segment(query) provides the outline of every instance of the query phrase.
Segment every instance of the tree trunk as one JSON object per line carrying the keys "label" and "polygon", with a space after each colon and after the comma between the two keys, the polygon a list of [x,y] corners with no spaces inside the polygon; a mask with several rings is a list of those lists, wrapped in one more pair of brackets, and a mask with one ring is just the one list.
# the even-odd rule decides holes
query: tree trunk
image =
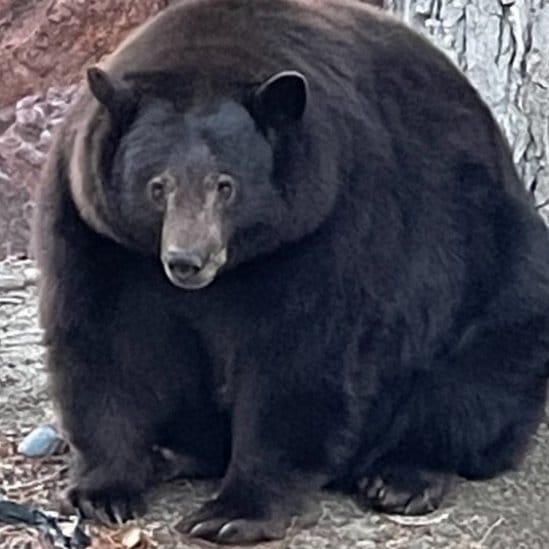
{"label": "tree trunk", "polygon": [[385,6],[422,33],[443,50],[466,74],[491,108],[513,149],[514,159],[525,184],[535,194],[536,200],[546,220],[549,218],[549,184],[549,2],[545,0],[385,0]]}

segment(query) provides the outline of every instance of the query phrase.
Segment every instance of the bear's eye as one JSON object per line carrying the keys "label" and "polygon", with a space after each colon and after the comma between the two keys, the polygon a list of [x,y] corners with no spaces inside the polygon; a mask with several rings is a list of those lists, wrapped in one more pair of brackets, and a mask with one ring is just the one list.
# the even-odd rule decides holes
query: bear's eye
{"label": "bear's eye", "polygon": [[236,184],[233,178],[227,175],[222,175],[218,178],[217,185],[217,190],[220,196],[227,202],[231,200],[235,194],[235,190]]}
{"label": "bear's eye", "polygon": [[166,197],[166,182],[161,178],[153,178],[148,184],[148,192],[151,199],[155,204],[161,206],[164,204]]}

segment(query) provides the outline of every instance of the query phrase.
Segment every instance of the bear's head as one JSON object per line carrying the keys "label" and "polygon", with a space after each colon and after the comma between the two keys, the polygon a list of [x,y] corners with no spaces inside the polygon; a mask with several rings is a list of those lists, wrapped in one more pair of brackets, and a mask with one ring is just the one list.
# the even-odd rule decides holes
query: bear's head
{"label": "bear's head", "polygon": [[109,165],[109,173],[105,178],[103,192],[110,212],[111,222],[120,240],[142,251],[159,255],[170,282],[184,289],[200,289],[211,283],[221,268],[229,268],[260,253],[277,248],[291,224],[287,193],[275,179],[276,141],[299,124],[306,107],[308,87],[305,77],[296,71],[281,71],[255,87],[246,101],[219,98],[181,109],[168,99],[151,96],[144,98],[95,67],[87,72],[91,91],[120,130]]}

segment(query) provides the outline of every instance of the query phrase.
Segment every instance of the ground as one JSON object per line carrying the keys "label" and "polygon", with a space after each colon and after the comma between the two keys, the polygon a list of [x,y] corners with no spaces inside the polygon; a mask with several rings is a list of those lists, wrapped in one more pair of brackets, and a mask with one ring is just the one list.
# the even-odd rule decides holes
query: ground
{"label": "ground", "polygon": [[[360,510],[349,498],[336,495],[319,494],[313,503],[320,514],[319,523],[307,529],[291,531],[285,540],[260,546],[275,549],[376,549],[481,549],[538,549],[549,548],[549,408],[546,419],[540,427],[527,458],[519,471],[508,473],[492,481],[459,483],[454,493],[435,514],[417,518],[391,517]],[[17,455],[17,443],[36,426],[54,418],[45,382],[41,336],[37,321],[36,269],[31,261],[10,259],[0,263],[0,497],[33,504],[44,510],[55,509],[57,491],[65,485],[67,468],[66,455],[37,460]],[[123,528],[93,528],[89,531],[95,548],[154,547],[181,549],[213,547],[209,544],[195,542],[178,533],[174,526],[183,515],[195,508],[215,491],[215,483],[178,481],[161,487],[151,494],[151,506],[146,516]],[[0,548],[47,548],[33,530],[0,525]]]}

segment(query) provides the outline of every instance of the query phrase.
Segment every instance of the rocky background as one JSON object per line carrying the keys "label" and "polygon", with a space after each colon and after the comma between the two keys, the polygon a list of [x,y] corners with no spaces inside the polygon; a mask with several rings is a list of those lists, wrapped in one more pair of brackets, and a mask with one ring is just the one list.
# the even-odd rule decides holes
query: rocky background
{"label": "rocky background", "polygon": [[10,255],[30,255],[30,222],[33,206],[33,194],[41,167],[50,144],[53,129],[61,120],[75,93],[76,85],[80,80],[86,67],[99,61],[102,56],[110,51],[134,28],[148,17],[168,5],[169,0],[0,0],[0,73],[2,80],[0,87],[0,259]]}

